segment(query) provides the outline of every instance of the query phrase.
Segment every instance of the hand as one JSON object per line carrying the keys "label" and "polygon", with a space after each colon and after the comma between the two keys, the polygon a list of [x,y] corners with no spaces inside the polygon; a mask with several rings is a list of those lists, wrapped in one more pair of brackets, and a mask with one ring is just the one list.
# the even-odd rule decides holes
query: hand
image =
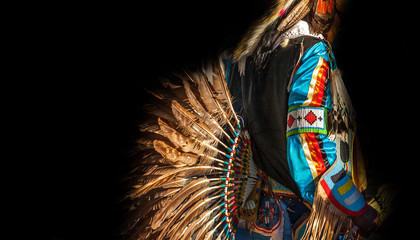
{"label": "hand", "polygon": [[381,222],[379,218],[379,213],[373,208],[369,205],[368,204],[368,209],[362,214],[360,216],[356,216],[352,217],[353,223],[359,227],[359,233],[364,237],[368,237],[372,231],[378,229],[381,224]]}

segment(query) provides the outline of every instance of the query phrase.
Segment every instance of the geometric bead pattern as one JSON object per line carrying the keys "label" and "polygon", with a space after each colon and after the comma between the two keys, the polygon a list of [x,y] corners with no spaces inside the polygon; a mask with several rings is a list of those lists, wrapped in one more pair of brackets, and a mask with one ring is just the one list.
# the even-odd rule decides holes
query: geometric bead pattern
{"label": "geometric bead pattern", "polygon": [[286,132],[287,137],[294,134],[308,132],[313,132],[327,134],[326,121],[326,109],[322,107],[295,107],[288,110]]}

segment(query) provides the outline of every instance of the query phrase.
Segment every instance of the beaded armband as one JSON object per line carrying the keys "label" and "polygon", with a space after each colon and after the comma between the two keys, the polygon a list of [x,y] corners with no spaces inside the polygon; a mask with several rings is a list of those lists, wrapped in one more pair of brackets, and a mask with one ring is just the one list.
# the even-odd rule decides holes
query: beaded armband
{"label": "beaded armband", "polygon": [[302,133],[319,133],[326,134],[328,133],[327,128],[327,113],[326,108],[320,107],[303,107],[296,106],[289,108],[287,116],[287,125],[286,136],[288,137],[295,134]]}

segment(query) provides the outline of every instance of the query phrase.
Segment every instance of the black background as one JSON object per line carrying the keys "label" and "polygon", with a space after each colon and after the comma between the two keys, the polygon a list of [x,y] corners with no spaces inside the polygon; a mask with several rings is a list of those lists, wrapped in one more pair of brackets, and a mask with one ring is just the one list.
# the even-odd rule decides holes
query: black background
{"label": "black background", "polygon": [[[31,203],[36,211],[30,218],[31,225],[35,223],[35,232],[45,239],[112,239],[122,213],[116,204],[123,191],[118,181],[125,171],[129,149],[136,137],[144,94],[141,90],[154,82],[156,76],[168,70],[195,63],[202,58],[214,55],[218,50],[235,46],[246,29],[269,5],[270,1],[226,1],[163,1],[145,2],[139,5],[108,4],[68,6],[67,11],[59,11],[44,19],[43,31],[48,42],[41,41],[46,48],[49,67],[42,68],[53,81],[45,85],[45,98],[37,104],[37,126],[43,139],[35,143],[36,152],[40,152],[40,160],[35,164],[33,181],[37,194]],[[358,114],[359,131],[363,148],[368,161],[368,174],[373,182],[393,182],[400,190],[402,203],[386,227],[380,231],[381,239],[391,239],[411,231],[409,222],[415,207],[413,200],[416,190],[412,188],[418,166],[415,154],[418,119],[416,87],[418,78],[414,75],[418,61],[418,41],[416,16],[407,4],[389,4],[382,1],[365,1],[361,3],[351,3],[344,17],[341,32],[334,46],[338,67],[343,70],[343,77]]]}

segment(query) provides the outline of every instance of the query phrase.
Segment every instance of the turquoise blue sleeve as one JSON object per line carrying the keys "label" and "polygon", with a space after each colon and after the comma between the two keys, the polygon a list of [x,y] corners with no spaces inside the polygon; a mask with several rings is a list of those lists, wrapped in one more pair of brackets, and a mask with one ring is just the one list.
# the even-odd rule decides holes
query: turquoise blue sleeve
{"label": "turquoise blue sleeve", "polygon": [[[329,84],[327,77],[329,66],[329,54],[327,50],[327,46],[323,41],[315,45],[304,53],[292,80],[290,88],[288,104],[289,109],[288,122],[291,134],[287,137],[287,156],[290,171],[300,191],[303,198],[312,205],[317,180],[322,173],[333,163],[336,158],[336,144],[328,138],[326,129],[327,113],[331,106],[331,94]],[[324,126],[323,132],[313,128],[309,128],[311,121],[313,126],[319,123],[321,127]],[[299,113],[295,113],[297,108]]]}
{"label": "turquoise blue sleeve", "polygon": [[[289,109],[287,117],[287,155],[289,167],[292,176],[297,184],[303,198],[312,205],[316,187],[322,175],[323,178],[321,184],[332,203],[345,213],[352,216],[360,214],[366,209],[365,201],[362,195],[349,177],[341,164],[335,164],[337,157],[336,141],[329,139],[327,128],[327,115],[331,108],[332,98],[330,89],[329,74],[329,68],[335,68],[334,59],[329,58],[334,56],[328,52],[328,45],[321,41],[305,52],[302,57],[291,83],[288,104]],[[333,169],[327,174],[323,174],[334,165]]]}

